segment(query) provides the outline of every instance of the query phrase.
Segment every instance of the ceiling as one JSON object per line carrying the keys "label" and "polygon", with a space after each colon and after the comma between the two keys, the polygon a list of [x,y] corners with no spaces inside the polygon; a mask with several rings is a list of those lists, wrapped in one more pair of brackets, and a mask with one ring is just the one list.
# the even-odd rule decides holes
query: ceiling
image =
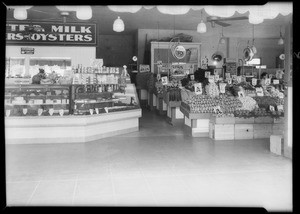
{"label": "ceiling", "polygon": [[[169,15],[161,13],[155,8],[149,9],[142,8],[137,13],[120,13],[112,11],[106,6],[97,6],[92,6],[93,15],[92,19],[86,22],[97,22],[99,27],[99,34],[133,34],[139,29],[162,29],[196,31],[197,26],[201,19],[201,11],[190,10],[186,15]],[[264,20],[264,22],[255,26],[255,38],[279,38],[280,26],[284,36],[284,25],[288,24],[292,19],[292,14],[285,16],[279,15],[274,19],[270,19]],[[60,15],[60,11],[54,6],[34,6],[30,9],[28,9],[28,21],[58,21],[62,23],[63,19]],[[227,21],[231,26],[222,28],[226,37],[251,37],[252,33],[252,24],[250,24],[248,20],[239,20],[237,21]],[[121,33],[117,33],[112,30],[113,21],[119,16],[125,22],[125,31]],[[207,23],[207,32],[201,35],[206,36],[210,36],[214,34],[220,34],[221,30],[221,26],[217,25],[213,29],[210,23]],[[72,12],[66,22],[84,22],[84,21],[76,19],[75,12]],[[7,20],[13,20],[13,10],[7,10]],[[248,11],[244,14],[240,14],[236,12],[233,17],[248,16]],[[203,10],[202,16],[205,21],[208,14]]]}

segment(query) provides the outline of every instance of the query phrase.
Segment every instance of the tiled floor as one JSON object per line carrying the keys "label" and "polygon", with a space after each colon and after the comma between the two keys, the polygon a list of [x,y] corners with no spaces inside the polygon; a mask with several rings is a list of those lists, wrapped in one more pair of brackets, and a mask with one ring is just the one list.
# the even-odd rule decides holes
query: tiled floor
{"label": "tiled floor", "polygon": [[165,122],[164,118],[148,111],[143,111],[143,116],[140,120],[140,131],[84,144],[6,145],[7,175],[7,200],[8,206],[28,205],[41,206],[45,205],[84,206],[235,206],[261,206],[270,211],[292,211],[292,160],[270,153],[268,140],[220,141],[216,141],[206,138],[193,138],[185,135],[181,127],[174,127]]}

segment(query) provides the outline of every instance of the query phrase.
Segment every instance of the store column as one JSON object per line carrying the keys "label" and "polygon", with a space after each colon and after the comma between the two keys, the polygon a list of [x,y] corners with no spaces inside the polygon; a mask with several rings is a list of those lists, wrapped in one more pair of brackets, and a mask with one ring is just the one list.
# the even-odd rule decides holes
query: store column
{"label": "store column", "polygon": [[285,121],[284,142],[284,156],[290,158],[292,158],[292,148],[293,140],[292,136],[293,128],[292,124],[293,116],[293,106],[292,108],[293,103],[292,96],[293,96],[292,85],[292,75],[293,61],[292,38],[292,29],[292,23],[290,22],[285,28],[285,70],[284,79],[287,84],[287,86],[285,90],[285,103],[284,107],[285,117]]}

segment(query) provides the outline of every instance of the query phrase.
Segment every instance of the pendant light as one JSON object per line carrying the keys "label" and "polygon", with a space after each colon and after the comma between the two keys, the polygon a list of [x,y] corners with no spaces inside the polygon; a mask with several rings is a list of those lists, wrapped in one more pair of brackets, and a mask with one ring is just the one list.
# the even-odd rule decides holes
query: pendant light
{"label": "pendant light", "polygon": [[284,39],[283,41],[281,30],[281,25],[280,27],[280,39],[278,41],[278,45],[283,45],[284,43]]}
{"label": "pendant light", "polygon": [[27,19],[27,10],[22,8],[18,8],[14,9],[14,15],[13,13],[14,18],[19,20],[23,20]]}
{"label": "pendant light", "polygon": [[116,32],[120,32],[124,31],[125,28],[124,23],[122,19],[120,19],[119,15],[118,18],[114,21],[113,26],[113,30]]}
{"label": "pendant light", "polygon": [[221,37],[219,41],[220,44],[225,44],[226,41],[225,40],[223,33],[223,26],[222,28],[222,33]]}
{"label": "pendant light", "polygon": [[81,20],[88,20],[92,18],[92,10],[90,6],[81,6],[77,8],[76,13],[76,17]]}
{"label": "pendant light", "polygon": [[201,33],[205,33],[207,31],[206,24],[203,22],[202,17],[202,10],[201,12],[201,22],[198,24],[197,28],[197,32]]}

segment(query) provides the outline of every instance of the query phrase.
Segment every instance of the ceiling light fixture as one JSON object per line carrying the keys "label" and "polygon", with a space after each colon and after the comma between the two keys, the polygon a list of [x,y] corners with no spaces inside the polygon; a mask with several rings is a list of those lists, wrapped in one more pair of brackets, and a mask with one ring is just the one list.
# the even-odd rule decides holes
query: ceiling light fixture
{"label": "ceiling light fixture", "polygon": [[226,41],[225,40],[223,33],[223,26],[222,28],[222,33],[221,37],[219,41],[220,44],[225,44]]}
{"label": "ceiling light fixture", "polygon": [[113,26],[113,30],[116,32],[120,32],[124,31],[125,27],[123,20],[118,16],[118,18],[114,21]]}
{"label": "ceiling light fixture", "polygon": [[92,18],[92,11],[91,7],[87,6],[81,6],[77,8],[76,13],[76,17],[81,20],[88,20]]}
{"label": "ceiling light fixture", "polygon": [[22,8],[18,8],[14,9],[14,14],[13,14],[15,19],[22,20],[28,19],[27,18],[27,10]]}
{"label": "ceiling light fixture", "polygon": [[281,31],[281,25],[280,28],[280,39],[278,41],[278,45],[283,45],[284,43],[284,42]]}
{"label": "ceiling light fixture", "polygon": [[202,10],[201,12],[201,21],[198,25],[197,28],[197,32],[201,33],[205,33],[207,30],[206,25],[203,21],[202,16]]}

